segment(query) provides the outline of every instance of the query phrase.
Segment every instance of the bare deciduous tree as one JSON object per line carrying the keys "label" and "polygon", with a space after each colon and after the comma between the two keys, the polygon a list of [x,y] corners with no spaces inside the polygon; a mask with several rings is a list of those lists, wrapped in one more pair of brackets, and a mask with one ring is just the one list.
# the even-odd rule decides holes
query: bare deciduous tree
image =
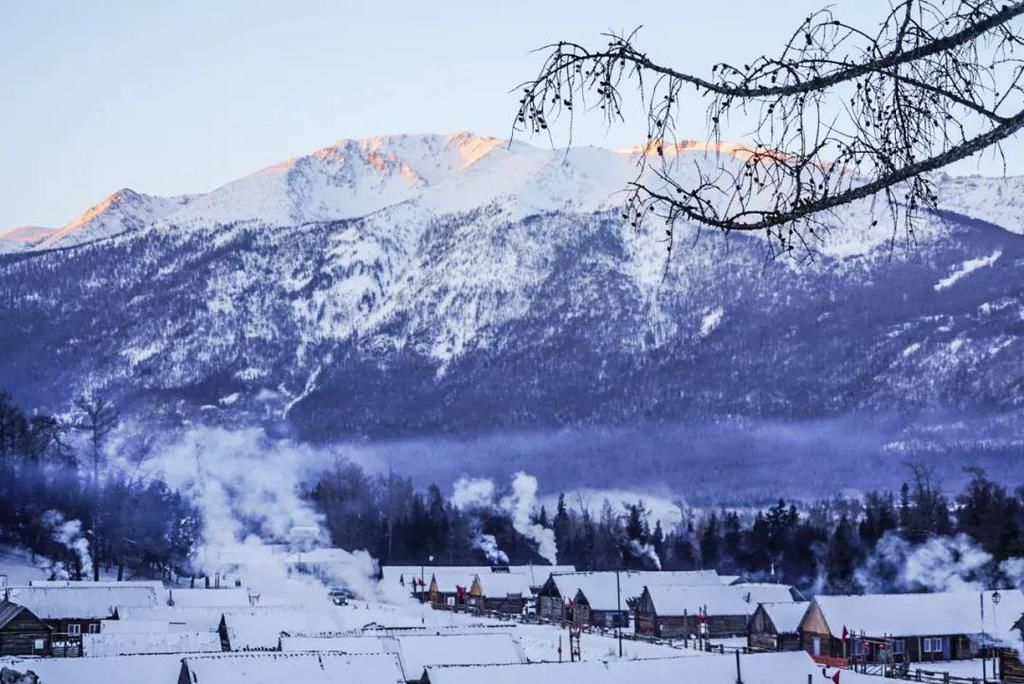
{"label": "bare deciduous tree", "polygon": [[[894,3],[877,30],[868,31],[846,23],[829,8],[813,14],[788,38],[778,56],[762,56],[745,65],[716,64],[708,78],[695,76],[654,61],[637,46],[637,34],[609,34],[607,45],[595,50],[570,41],[548,46],[539,75],[524,84],[513,133],[543,133],[567,116],[570,133],[577,112],[596,112],[610,124],[624,120],[625,98],[634,87],[646,111],[647,137],[636,178],[629,186],[624,216],[638,229],[655,218],[665,221],[667,247],[671,254],[676,222],[682,220],[721,230],[763,232],[774,255],[821,238],[824,214],[857,200],[877,197],[895,233],[902,226],[913,237],[914,218],[937,207],[931,172],[990,148],[996,149],[1024,125],[1024,63],[1016,54],[1023,40],[1018,20],[1024,12],[1024,3],[989,0],[904,0]],[[716,144],[726,123],[740,118],[750,127],[748,147],[732,149],[723,163],[682,170],[679,151],[687,146],[677,131],[678,111],[699,101],[707,108],[707,141]]]}

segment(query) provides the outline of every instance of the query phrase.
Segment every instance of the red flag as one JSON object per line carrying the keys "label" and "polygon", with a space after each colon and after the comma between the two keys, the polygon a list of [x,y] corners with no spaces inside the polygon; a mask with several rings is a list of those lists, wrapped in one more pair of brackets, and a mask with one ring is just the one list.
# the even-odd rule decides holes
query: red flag
{"label": "red flag", "polygon": [[844,624],[842,634],[842,640],[845,641],[848,639],[849,633],[846,626]]}
{"label": "red flag", "polygon": [[841,671],[837,670],[836,671],[831,678],[834,684],[839,684],[840,680],[840,672]]}

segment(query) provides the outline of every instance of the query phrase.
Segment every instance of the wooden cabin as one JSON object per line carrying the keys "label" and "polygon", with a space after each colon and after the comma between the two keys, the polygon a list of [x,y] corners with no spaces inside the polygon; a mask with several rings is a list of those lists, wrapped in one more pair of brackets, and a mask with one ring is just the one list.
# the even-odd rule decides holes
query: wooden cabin
{"label": "wooden cabin", "polygon": [[0,604],[0,656],[51,655],[51,638],[52,628],[24,606],[3,600]]}
{"label": "wooden cabin", "polygon": [[102,621],[114,618],[119,605],[153,607],[158,606],[158,596],[151,586],[111,586],[104,583],[93,586],[49,586],[7,587],[5,599],[25,607],[51,628],[51,650],[54,655],[69,656],[80,656],[82,651],[82,635],[99,633]]}
{"label": "wooden cabin", "polygon": [[1018,590],[1000,591],[1001,604],[997,611],[990,611],[982,621],[981,606],[992,606],[992,592],[954,592],[915,594],[847,596],[818,596],[812,603],[800,624],[802,648],[819,660],[835,659],[867,663],[889,662],[893,663],[961,660],[977,657],[991,640],[991,634],[1006,634],[1011,624],[1004,615],[1024,612],[1024,595]]}
{"label": "wooden cabin", "polygon": [[489,573],[484,575],[476,575],[467,593],[466,601],[467,605],[489,611],[511,614],[520,615],[529,601],[533,600],[533,588],[527,575],[507,573]]}
{"label": "wooden cabin", "polygon": [[571,621],[580,625],[588,624],[608,627],[627,623],[630,610],[646,586],[721,586],[723,582],[715,570],[697,570],[693,571],[654,571],[616,572],[612,571],[553,573],[536,593],[537,615],[541,618],[556,621]]}
{"label": "wooden cabin", "polygon": [[787,585],[758,584],[746,585],[687,587],[645,587],[635,607],[636,618],[635,631],[640,634],[665,638],[708,637],[717,638],[747,634],[748,621],[760,602],[793,602],[793,589]]}
{"label": "wooden cabin", "polygon": [[749,649],[757,651],[793,651],[802,649],[800,634],[800,624],[810,602],[761,602],[748,622],[747,636]]}

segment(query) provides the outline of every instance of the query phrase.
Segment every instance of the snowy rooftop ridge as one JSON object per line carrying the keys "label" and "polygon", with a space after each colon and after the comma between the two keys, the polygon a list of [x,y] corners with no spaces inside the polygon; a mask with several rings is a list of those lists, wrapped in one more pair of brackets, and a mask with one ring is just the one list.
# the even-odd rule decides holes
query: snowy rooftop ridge
{"label": "snowy rooftop ridge", "polygon": [[358,655],[324,652],[308,653],[253,653],[189,656],[181,660],[182,679],[198,684],[233,684],[244,681],[248,684],[280,684],[284,682],[302,682],[306,684],[335,684],[339,682],[364,682],[378,684],[403,684],[404,680],[397,656],[386,654],[364,654]]}
{"label": "snowy rooftop ridge", "polygon": [[647,589],[657,614],[663,616],[695,615],[701,613],[708,615],[752,615],[760,602],[782,603],[793,600],[792,589],[788,585],[776,584],[740,584],[725,586],[648,586]]}

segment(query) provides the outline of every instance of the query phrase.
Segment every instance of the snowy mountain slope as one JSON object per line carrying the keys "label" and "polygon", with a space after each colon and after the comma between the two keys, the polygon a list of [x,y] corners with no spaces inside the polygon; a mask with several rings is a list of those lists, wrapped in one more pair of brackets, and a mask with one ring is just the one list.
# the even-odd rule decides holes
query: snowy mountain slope
{"label": "snowy mountain slope", "polygon": [[[742,416],[783,420],[824,418],[894,411],[904,416],[952,411],[990,419],[992,444],[1005,448],[1006,425],[1024,425],[1024,235],[977,219],[996,215],[990,201],[975,211],[968,203],[991,193],[950,182],[948,202],[964,211],[922,223],[914,245],[892,244],[890,228],[874,226],[865,204],[838,211],[813,263],[766,262],[760,237],[702,235],[683,225],[671,262],[657,229],[638,233],[621,220],[619,191],[636,174],[635,153],[583,148],[567,152],[458,134],[346,140],[195,197],[163,200],[124,192],[48,246],[80,246],[59,252],[27,251],[0,257],[0,378],[26,402],[57,407],[82,387],[101,384],[146,414],[156,409],[226,421],[285,420],[308,438],[412,434]],[[722,163],[697,147],[680,151],[699,163]]]}
{"label": "snowy mountain slope", "polygon": [[19,251],[30,249],[36,244],[44,240],[54,233],[57,229],[35,226],[23,226],[0,232],[0,253]]}
{"label": "snowy mountain slope", "polygon": [[34,245],[34,249],[48,249],[72,246],[110,237],[154,223],[179,207],[188,203],[188,197],[164,198],[141,194],[130,189],[125,188],[110,195],[89,209],[75,220],[48,235]]}

